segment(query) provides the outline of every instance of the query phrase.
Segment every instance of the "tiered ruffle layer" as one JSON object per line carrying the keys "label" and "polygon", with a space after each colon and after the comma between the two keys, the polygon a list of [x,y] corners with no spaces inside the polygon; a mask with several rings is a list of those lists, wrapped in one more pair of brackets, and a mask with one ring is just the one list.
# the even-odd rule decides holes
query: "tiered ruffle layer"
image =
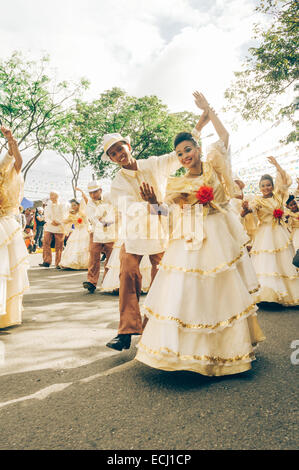
{"label": "tiered ruffle layer", "polygon": [[262,224],[258,229],[256,233],[251,253],[252,262],[258,277],[261,288],[258,297],[258,301],[275,302],[288,306],[299,305],[299,272],[292,263],[295,253],[292,241],[292,236],[284,226],[277,224],[274,227],[270,224]]}
{"label": "tiered ruffle layer", "polygon": [[[114,245],[111,255],[107,264],[107,268],[108,270],[105,276],[101,287],[101,291],[106,292],[112,292],[118,290],[119,288],[120,258],[119,260],[120,250],[123,243],[117,242]],[[142,276],[142,292],[147,292],[149,288],[151,281],[151,269],[152,267],[148,255],[144,255],[140,263],[140,272]]]}
{"label": "tiered ruffle layer", "polygon": [[89,253],[89,233],[86,226],[81,227],[83,228],[75,228],[69,237],[64,250],[61,257],[60,265],[61,267],[75,269],[75,270],[88,269]]}
{"label": "tiered ruffle layer", "polygon": [[138,347],[137,359],[153,367],[166,370],[188,370],[211,376],[237,373],[250,369],[254,354],[254,346],[265,338],[256,318],[255,296],[258,292],[258,282],[246,249],[241,245],[248,240],[240,223],[233,214],[215,214],[207,216],[205,223],[206,238],[200,250],[188,251],[184,240],[176,240],[171,242],[162,260],[160,268],[146,299],[144,309],[149,320],[146,326]]}
{"label": "tiered ruffle layer", "polygon": [[24,292],[29,288],[29,284],[27,274],[27,270],[29,266],[28,258],[28,254],[22,234],[21,228],[13,216],[0,217],[0,257],[1,261],[0,274],[0,328],[3,328],[22,323],[22,300]]}

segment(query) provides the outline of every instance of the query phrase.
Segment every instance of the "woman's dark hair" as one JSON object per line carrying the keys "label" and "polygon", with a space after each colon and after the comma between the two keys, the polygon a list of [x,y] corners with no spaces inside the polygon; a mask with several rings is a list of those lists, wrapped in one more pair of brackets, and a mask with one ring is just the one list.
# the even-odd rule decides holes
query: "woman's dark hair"
{"label": "woman's dark hair", "polygon": [[287,205],[296,198],[295,197],[294,195],[289,195],[289,197],[286,202],[286,206]]}
{"label": "woman's dark hair", "polygon": [[274,182],[272,177],[270,177],[272,176],[268,174],[264,174],[264,176],[263,174],[259,182],[259,186],[263,180],[269,180],[271,182],[273,189],[274,187]]}
{"label": "woman's dark hair", "polygon": [[73,198],[73,200],[72,198],[69,202],[72,204],[72,203],[76,203],[77,205],[81,205],[80,204],[77,200]]}
{"label": "woman's dark hair", "polygon": [[194,146],[197,146],[197,143],[190,132],[188,132],[184,131],[177,134],[174,140],[174,148],[176,148],[181,142],[186,141],[186,140],[191,142]]}

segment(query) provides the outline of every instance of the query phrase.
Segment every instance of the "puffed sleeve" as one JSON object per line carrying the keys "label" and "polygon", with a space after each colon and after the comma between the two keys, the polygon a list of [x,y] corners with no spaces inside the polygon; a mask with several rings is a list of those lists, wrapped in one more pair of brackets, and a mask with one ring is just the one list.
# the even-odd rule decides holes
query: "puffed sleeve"
{"label": "puffed sleeve", "polygon": [[172,152],[158,157],[149,157],[152,159],[156,159],[158,173],[162,174],[166,178],[175,173],[181,166],[175,151]]}
{"label": "puffed sleeve", "polygon": [[218,141],[212,144],[208,147],[207,154],[207,162],[209,162],[217,174],[220,180],[224,185],[227,195],[234,198],[234,184],[232,174],[230,158],[230,152],[226,148],[222,140],[218,140]]}
{"label": "puffed sleeve", "polygon": [[5,156],[0,160],[0,169],[1,171],[6,172],[10,171],[14,164],[15,158],[7,152]]}
{"label": "puffed sleeve", "polygon": [[85,216],[86,214],[87,205],[83,197],[80,202],[79,210],[82,215]]}
{"label": "puffed sleeve", "polygon": [[290,176],[285,172],[286,178],[286,183],[283,182],[281,174],[278,171],[276,175],[275,182],[274,191],[279,194],[283,196],[284,200],[288,198],[288,189],[291,185],[292,184],[292,180]]}

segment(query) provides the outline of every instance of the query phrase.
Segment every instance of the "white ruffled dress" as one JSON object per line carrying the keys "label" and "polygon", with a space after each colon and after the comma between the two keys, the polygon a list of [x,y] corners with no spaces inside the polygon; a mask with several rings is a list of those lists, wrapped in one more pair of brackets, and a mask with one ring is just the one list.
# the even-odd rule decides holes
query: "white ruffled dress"
{"label": "white ruffled dress", "polygon": [[[184,230],[178,231],[177,227],[182,228],[181,222],[173,224],[172,238],[161,262],[156,276],[145,301],[144,308],[148,321],[138,346],[136,359],[154,368],[166,370],[188,370],[211,376],[240,373],[251,368],[251,362],[255,359],[254,346],[265,338],[259,326],[256,314],[255,295],[258,290],[258,282],[245,246],[249,239],[238,217],[230,207],[228,194],[234,193],[227,152],[221,140],[212,146],[203,165],[203,174],[192,179],[188,175],[178,178],[170,178],[167,190],[167,201],[178,201],[180,194],[187,194],[195,220],[190,232]],[[214,199],[209,206],[196,205],[195,191],[202,186],[213,187]],[[185,209],[179,209],[182,220]]]}
{"label": "white ruffled dress", "polygon": [[28,257],[28,253],[24,242],[21,225],[16,221],[15,215],[19,213],[19,206],[22,198],[23,190],[23,178],[21,173],[17,173],[14,166],[14,157],[7,154],[0,162],[0,271],[0,328],[4,328],[22,323],[22,313],[23,309],[22,302],[24,292],[29,288],[29,283],[27,275],[27,271],[29,266]]}
{"label": "white ruffled dress", "polygon": [[299,271],[292,263],[295,252],[292,241],[294,234],[293,230],[290,234],[284,222],[284,218],[279,219],[274,217],[274,211],[278,209],[284,212],[284,203],[288,196],[288,187],[291,183],[290,178],[287,186],[283,186],[280,175],[276,176],[275,189],[271,198],[264,198],[261,196],[256,196],[250,204],[253,213],[245,216],[246,223],[251,223],[251,220],[255,214],[259,220],[255,230],[252,248],[250,255],[261,287],[257,300],[260,302],[275,302],[287,306],[294,306],[299,305]]}
{"label": "white ruffled dress", "polygon": [[[113,292],[119,290],[120,280],[119,282],[120,266],[120,251],[123,241],[119,240],[114,244],[113,250],[109,259],[106,267],[108,270],[103,280],[101,287],[101,291],[106,292]],[[152,267],[148,255],[144,255],[140,263],[140,271],[142,278],[142,292],[148,292],[150,286],[151,280],[151,269]]]}
{"label": "white ruffled dress", "polygon": [[62,254],[60,264],[61,267],[77,270],[83,270],[88,269],[89,257],[89,243],[90,239],[88,221],[86,215],[86,205],[84,199],[81,200],[78,213],[74,214],[70,212],[68,218],[64,221],[65,231],[66,233],[72,230]]}

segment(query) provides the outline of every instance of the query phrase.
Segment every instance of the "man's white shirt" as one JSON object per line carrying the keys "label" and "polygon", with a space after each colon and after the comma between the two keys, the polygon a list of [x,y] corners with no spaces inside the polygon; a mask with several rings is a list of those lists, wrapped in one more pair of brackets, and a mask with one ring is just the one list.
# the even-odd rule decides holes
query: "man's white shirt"
{"label": "man's white shirt", "polygon": [[143,255],[155,254],[165,251],[168,241],[166,233],[163,229],[160,216],[149,214],[149,204],[143,200],[140,194],[140,187],[142,183],[146,183],[153,187],[158,201],[161,202],[164,200],[167,182],[168,177],[174,174],[181,166],[175,152],[158,157],[154,156],[143,160],[137,160],[137,170],[120,169],[111,184],[111,199],[113,204],[121,214],[121,223],[120,238],[124,239],[126,251],[128,253]]}

